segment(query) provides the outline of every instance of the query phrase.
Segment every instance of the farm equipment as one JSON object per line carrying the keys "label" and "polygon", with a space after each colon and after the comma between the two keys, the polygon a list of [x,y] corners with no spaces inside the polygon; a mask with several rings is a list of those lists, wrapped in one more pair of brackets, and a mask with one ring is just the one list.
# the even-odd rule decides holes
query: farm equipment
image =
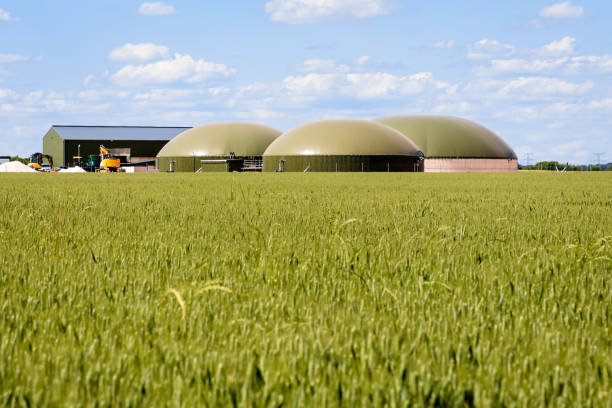
{"label": "farm equipment", "polygon": [[78,167],[82,167],[82,160],[83,158],[80,151],[81,150],[81,146],[79,143],[78,148],[77,155],[75,156],[73,156],[73,161],[74,165]]}
{"label": "farm equipment", "polygon": [[89,172],[94,172],[99,169],[100,165],[100,157],[97,155],[89,155],[87,161],[83,167],[83,169]]}
{"label": "farm equipment", "polygon": [[110,154],[109,150],[102,145],[100,145],[100,165],[99,163],[100,172],[116,172],[120,169],[121,163],[120,159]]}
{"label": "farm equipment", "polygon": [[29,161],[28,166],[32,168],[40,171],[43,170],[43,159],[47,159],[47,160],[49,164],[49,170],[47,171],[53,171],[53,159],[51,155],[44,154],[39,152],[35,152],[37,153],[32,154]]}

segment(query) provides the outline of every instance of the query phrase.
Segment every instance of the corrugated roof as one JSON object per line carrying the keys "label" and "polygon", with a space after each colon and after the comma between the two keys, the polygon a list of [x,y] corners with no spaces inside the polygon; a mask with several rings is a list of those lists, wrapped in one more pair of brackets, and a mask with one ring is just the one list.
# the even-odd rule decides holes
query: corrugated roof
{"label": "corrugated roof", "polygon": [[186,130],[190,129],[190,127],[156,127],[134,126],[76,126],[54,125],[51,127],[65,140],[110,140],[149,141],[168,141]]}

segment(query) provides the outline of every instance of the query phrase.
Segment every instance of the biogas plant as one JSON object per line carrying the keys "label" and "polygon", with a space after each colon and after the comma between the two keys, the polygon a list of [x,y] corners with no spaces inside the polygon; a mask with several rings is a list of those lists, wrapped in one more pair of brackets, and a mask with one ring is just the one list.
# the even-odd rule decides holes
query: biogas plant
{"label": "biogas plant", "polygon": [[255,124],[243,123],[221,123],[209,124],[190,129],[178,135],[162,148],[156,158],[159,171],[207,171],[322,172],[453,172],[504,172],[517,170],[517,156],[503,139],[483,126],[464,119],[441,116],[391,116],[371,121],[361,120],[324,120],[305,124],[283,133],[275,129]]}
{"label": "biogas plant", "polygon": [[285,132],[259,124],[239,122],[210,123],[191,128],[106,127],[70,127],[54,126],[45,136],[43,146],[46,155],[56,154],[64,166],[78,165],[77,161],[89,156],[88,170],[95,170],[95,152],[84,152],[81,144],[89,149],[102,144],[113,147],[107,151],[120,153],[125,166],[164,172],[207,172],[246,171],[281,172],[508,172],[517,170],[518,165],[516,153],[501,137],[485,127],[469,120],[455,117],[426,115],[399,115],[370,120],[343,119],[318,121],[304,124]]}

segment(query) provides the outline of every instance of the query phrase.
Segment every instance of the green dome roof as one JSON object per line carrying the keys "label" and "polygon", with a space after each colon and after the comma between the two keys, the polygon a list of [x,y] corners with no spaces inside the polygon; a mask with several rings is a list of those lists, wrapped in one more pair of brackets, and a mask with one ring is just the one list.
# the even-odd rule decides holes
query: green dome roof
{"label": "green dome roof", "polygon": [[282,132],[272,128],[258,124],[239,122],[226,122],[222,123],[214,123],[198,126],[180,133],[165,145],[156,157],[217,156],[229,156],[232,151],[238,156],[261,156],[270,143],[276,139]]}
{"label": "green dome roof", "polygon": [[265,152],[263,156],[283,156],[322,155],[326,156],[337,155],[347,156],[352,155],[364,156],[393,155],[418,156],[420,152],[416,145],[397,131],[387,126],[370,121],[358,120],[324,120],[301,125],[287,132],[271,143]]}
{"label": "green dome roof", "polygon": [[504,140],[492,131],[474,122],[456,117],[425,115],[401,115],[376,119],[375,121],[389,126],[399,131],[413,141],[423,152],[425,157],[436,158],[495,158],[516,159],[516,154]]}

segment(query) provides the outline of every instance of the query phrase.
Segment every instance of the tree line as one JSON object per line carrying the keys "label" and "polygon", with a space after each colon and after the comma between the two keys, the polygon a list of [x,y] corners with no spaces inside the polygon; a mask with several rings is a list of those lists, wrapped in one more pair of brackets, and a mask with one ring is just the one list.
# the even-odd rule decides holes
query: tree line
{"label": "tree line", "polygon": [[574,165],[567,163],[564,164],[557,161],[542,161],[532,165],[519,165],[519,169],[524,170],[537,170],[560,171],[612,171],[612,163],[603,164],[599,165]]}

